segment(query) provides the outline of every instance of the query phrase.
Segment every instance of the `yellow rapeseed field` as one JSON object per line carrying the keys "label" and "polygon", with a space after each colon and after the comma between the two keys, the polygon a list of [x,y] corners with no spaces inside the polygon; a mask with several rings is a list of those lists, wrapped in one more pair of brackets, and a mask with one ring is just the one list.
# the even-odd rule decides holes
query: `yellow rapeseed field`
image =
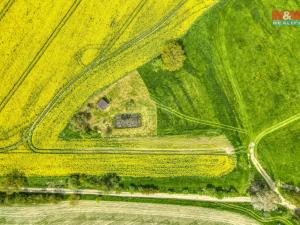
{"label": "yellow rapeseed field", "polygon": [[[44,11],[40,12],[39,1],[33,0],[29,1],[16,1],[1,22],[1,34],[7,32],[6,26],[14,26],[16,14],[12,15],[12,18],[8,17],[12,9],[16,8],[16,11],[33,7],[36,13],[40,13],[40,18],[35,18],[35,20],[41,20],[42,24],[38,25],[31,38],[24,43],[25,46],[30,45],[34,40],[36,34],[45,32],[43,31],[49,29],[53,32],[47,35],[45,42],[37,43],[37,51],[30,57],[21,55],[16,62],[17,71],[13,71],[11,75],[18,80],[22,78],[15,89],[9,85],[5,85],[8,89],[5,94],[8,98],[7,102],[1,100],[0,111],[0,139],[8,139],[18,133],[20,137],[23,128],[33,122],[40,111],[44,108],[59,89],[63,86],[82,69],[82,65],[77,62],[76,55],[82,48],[91,45],[96,45],[100,48],[104,46],[110,40],[108,38],[117,32],[122,23],[131,13],[135,8],[139,1],[133,0],[126,4],[122,4],[123,0],[109,1],[86,1],[78,0],[70,1],[69,5],[66,11],[52,23],[56,24],[53,29],[45,27],[52,24],[44,23],[42,18],[48,18],[50,14]],[[61,8],[60,4],[68,5],[66,0],[59,3],[47,0],[42,3],[49,7],[58,4],[57,8]],[[30,58],[29,62],[25,65],[29,66],[29,70],[23,70],[17,66],[28,58]],[[27,21],[26,13],[19,21],[21,28],[32,20]],[[2,40],[3,48],[10,47],[5,45],[10,42],[5,39]],[[118,25],[111,27],[112,20],[117,21]],[[6,70],[2,70],[0,74],[6,74]],[[11,140],[12,144],[15,141],[13,137]],[[7,145],[1,143],[0,147]],[[11,95],[6,94],[11,90]]]}
{"label": "yellow rapeseed field", "polygon": [[226,156],[178,155],[150,155],[110,154],[38,154],[27,152],[29,153],[13,153],[1,154],[0,161],[0,175],[10,172],[12,167],[24,172],[29,176],[59,176],[68,175],[72,173],[84,173],[93,175],[111,172],[115,172],[123,176],[127,176],[144,177],[144,176],[159,177],[188,176],[219,176],[230,172],[233,168],[234,160]]}
{"label": "yellow rapeseed field", "polygon": [[[17,142],[24,142],[25,152],[0,153],[0,173],[3,174],[14,168],[22,170],[28,175],[58,176],[78,172],[94,174],[113,172],[129,176],[219,176],[229,172],[234,168],[235,162],[234,157],[217,155],[206,156],[202,155],[181,155],[97,154],[38,154],[29,151],[29,147],[36,151],[60,150],[85,149],[85,147],[96,147],[100,145],[96,140],[74,141],[60,140],[59,135],[73,115],[93,93],[105,88],[161,53],[165,41],[181,37],[200,14],[215,2],[214,0],[133,0],[129,1],[119,0],[77,0],[57,1],[47,0],[41,1],[29,0],[27,1],[15,1],[0,19],[0,77],[1,81],[0,100],[0,150]],[[1,9],[6,7],[0,4]]]}
{"label": "yellow rapeseed field", "polygon": [[19,1],[12,4],[8,10],[3,12],[3,17],[0,23],[0,29],[1,33],[0,38],[0,77],[1,81],[0,100],[2,100],[17,81],[22,73],[26,68],[47,40],[61,19],[71,6],[73,1],[60,1],[55,4],[49,4],[49,1],[36,1],[36,4],[29,4],[25,1]]}

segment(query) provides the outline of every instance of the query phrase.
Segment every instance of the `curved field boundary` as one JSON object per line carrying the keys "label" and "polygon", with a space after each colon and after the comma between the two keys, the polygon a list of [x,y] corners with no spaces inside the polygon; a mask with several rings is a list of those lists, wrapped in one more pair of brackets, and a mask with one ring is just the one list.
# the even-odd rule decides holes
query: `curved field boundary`
{"label": "curved field boundary", "polygon": [[1,21],[4,17],[7,12],[11,7],[14,3],[16,1],[14,0],[9,0],[4,6],[0,13],[0,23]]}
{"label": "curved field boundary", "polygon": [[159,102],[151,97],[154,101],[156,103],[157,107],[161,109],[178,117],[191,122],[202,124],[219,128],[226,129],[243,133],[247,133],[248,132],[244,129],[239,128],[228,125],[223,124],[219,123],[211,122],[213,121],[204,120],[186,115],[175,110]]}
{"label": "curved field boundary", "polygon": [[2,111],[7,104],[11,98],[22,84],[31,71],[35,66],[39,60],[59,33],[66,23],[70,18],[73,14],[81,2],[81,0],[75,0],[71,7],[70,8],[62,19],[57,26],[43,45],[37,53],[33,59],[22,74],[21,75],[17,81],[10,90],[9,92],[0,103],[0,112]]}
{"label": "curved field boundary", "polygon": [[[168,20],[172,18],[177,12],[188,0],[181,0],[174,8],[169,11],[169,13],[160,19],[160,21],[155,25],[139,35],[126,43],[122,46],[110,54],[106,56],[100,55],[96,58],[87,66],[75,77],[61,88],[58,92],[44,109],[33,123],[29,130],[29,133],[25,132],[24,136],[28,136],[23,138],[24,143],[29,143],[29,147],[33,150],[39,151],[34,147],[30,139],[31,139],[32,133],[36,126],[43,120],[46,115],[54,106],[58,102],[56,102],[73,84],[81,78],[88,72],[95,68],[99,65],[108,61],[112,58],[120,54],[142,40],[164,27],[168,25]],[[0,105],[0,113],[1,111],[1,103]],[[119,39],[115,38],[116,42]],[[126,21],[133,21],[131,19]]]}
{"label": "curved field boundary", "polygon": [[[294,210],[295,206],[286,201],[280,193],[277,188],[275,183],[272,179],[263,168],[257,159],[255,155],[256,150],[258,144],[263,137],[268,134],[280,128],[285,126],[290,123],[300,119],[300,113],[299,113],[263,131],[254,138],[254,141],[249,144],[249,150],[250,158],[253,164],[257,170],[262,176],[268,184],[273,191],[277,193],[281,200],[281,204],[289,209]],[[253,133],[249,122],[244,100],[237,83],[231,70],[228,60],[226,60],[227,56],[227,52],[225,44],[224,32],[225,30],[219,28],[225,26],[220,26],[225,20],[220,18],[217,27],[217,31],[223,43],[217,50],[225,55],[220,61],[225,69],[226,74],[238,103],[239,109],[238,109],[241,115],[244,120],[245,126],[250,138],[252,139]],[[232,1],[228,1],[223,9],[225,12]],[[217,44],[214,46],[218,46]]]}
{"label": "curved field boundary", "polygon": [[[284,199],[278,190],[275,183],[272,179],[263,168],[255,156],[256,149],[258,144],[263,137],[268,134],[290,123],[299,119],[300,117],[300,112],[284,121],[281,122],[263,131],[254,138],[254,141],[249,144],[250,159],[257,170],[263,177],[273,191],[277,193],[281,200],[281,204],[289,209],[294,210],[296,206],[294,206]],[[252,138],[253,134],[249,122],[244,100],[237,83],[231,70],[228,60],[226,60],[227,56],[227,52],[225,44],[224,29],[221,30],[220,27],[225,27],[220,25],[226,20],[220,19],[217,28],[218,33],[221,39],[223,44],[217,50],[221,52],[226,56],[220,60],[225,70],[227,77],[230,82],[231,86],[238,103],[239,107],[239,111],[242,116],[244,120],[244,124],[246,128],[249,133],[249,137]],[[224,9],[226,11],[231,2],[230,0]]]}
{"label": "curved field boundary", "polygon": [[30,128],[27,137],[27,143],[33,152],[41,152],[48,149],[42,149],[38,148],[33,144],[32,140],[32,136],[35,129],[38,125],[47,115],[49,111],[53,109],[53,107],[57,104],[60,99],[71,86],[75,84],[78,80],[86,75],[86,74],[105,62],[106,62],[125,51],[131,47],[134,46],[141,41],[160,30],[166,26],[167,26],[170,19],[175,16],[179,9],[185,4],[186,0],[182,0],[172,9],[163,17],[159,21],[159,22],[136,37],[129,41],[119,48],[106,56],[101,55],[97,57],[77,75],[64,86],[58,92],[52,99],[49,103],[39,115]]}
{"label": "curved field boundary", "polygon": [[0,153],[6,152],[11,150],[15,150],[17,147],[18,146],[22,144],[23,143],[22,139],[21,141],[16,142],[13,144],[9,146],[3,147],[0,148]]}
{"label": "curved field boundary", "polygon": [[232,209],[236,211],[239,211],[260,222],[264,224],[267,223],[276,222],[280,222],[287,225],[292,225],[294,224],[287,219],[288,218],[276,216],[271,218],[264,218],[257,214],[252,211],[252,210],[239,206],[227,203],[217,203],[220,205],[224,207],[225,208]]}

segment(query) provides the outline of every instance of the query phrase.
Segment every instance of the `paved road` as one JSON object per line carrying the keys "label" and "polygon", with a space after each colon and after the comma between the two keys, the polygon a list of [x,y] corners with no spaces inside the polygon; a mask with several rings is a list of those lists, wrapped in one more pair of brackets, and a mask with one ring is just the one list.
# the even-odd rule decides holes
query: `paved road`
{"label": "paved road", "polygon": [[76,190],[61,188],[24,188],[19,192],[28,193],[45,193],[70,194],[92,195],[99,196],[103,195],[107,196],[126,197],[144,198],[167,199],[188,200],[201,201],[214,202],[237,203],[250,203],[251,201],[250,197],[229,197],[220,199],[213,197],[194,194],[179,194],[157,193],[150,194],[134,193],[125,192],[117,193],[106,193],[102,191],[90,189],[84,189]]}

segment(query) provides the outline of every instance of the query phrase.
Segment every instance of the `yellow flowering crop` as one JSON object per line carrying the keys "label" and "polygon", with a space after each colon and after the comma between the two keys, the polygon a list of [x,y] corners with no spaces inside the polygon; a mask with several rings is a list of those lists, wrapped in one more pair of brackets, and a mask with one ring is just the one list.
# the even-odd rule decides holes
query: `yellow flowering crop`
{"label": "yellow flowering crop", "polygon": [[45,1],[30,0],[26,1],[14,1],[7,11],[3,10],[9,1],[0,4],[0,33],[0,78],[1,82],[0,97],[0,149],[2,150],[16,143],[23,142],[27,151],[0,154],[0,173],[4,174],[13,167],[22,170],[28,175],[65,175],[76,172],[95,174],[115,171],[121,175],[136,176],[219,176],[229,172],[233,169],[235,162],[232,157],[217,155],[206,156],[202,155],[168,155],[92,154],[37,154],[28,150],[51,152],[51,149],[73,150],[99,146],[96,140],[74,141],[67,141],[57,138],[72,116],[94,92],[104,89],[138,67],[160,54],[165,42],[182,36],[199,15],[215,2],[214,0],[113,0],[73,0],[61,1],[43,0]]}
{"label": "yellow flowering crop", "polygon": [[142,177],[146,176],[159,177],[188,176],[219,176],[230,172],[234,167],[235,162],[233,158],[226,156],[184,155],[148,155],[138,154],[134,155],[126,154],[39,154],[28,152],[29,153],[13,153],[1,154],[0,161],[0,175],[7,173],[13,168],[19,169],[29,176],[57,176],[68,175],[72,173],[101,174],[109,172],[115,172],[123,176],[137,176]]}

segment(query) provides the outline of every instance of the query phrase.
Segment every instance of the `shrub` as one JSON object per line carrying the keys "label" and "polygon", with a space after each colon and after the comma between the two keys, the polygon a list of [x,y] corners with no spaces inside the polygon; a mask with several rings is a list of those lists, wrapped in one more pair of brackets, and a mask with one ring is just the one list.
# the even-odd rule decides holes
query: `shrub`
{"label": "shrub", "polygon": [[90,126],[90,121],[92,117],[92,114],[89,112],[83,111],[85,112],[79,112],[76,114],[74,116],[71,120],[70,125],[69,123],[69,128],[72,130],[80,132],[88,132],[92,130]]}
{"label": "shrub", "polygon": [[121,177],[119,176],[115,173],[108,173],[104,175],[103,175],[101,180],[102,182],[103,187],[104,189],[109,191],[110,190],[114,190],[118,188],[121,180]]}
{"label": "shrub", "polygon": [[27,179],[27,178],[23,172],[16,170],[12,170],[12,171],[4,176],[4,178],[1,183],[1,189],[8,194],[12,194],[20,191],[22,187],[26,186],[28,182]]}

